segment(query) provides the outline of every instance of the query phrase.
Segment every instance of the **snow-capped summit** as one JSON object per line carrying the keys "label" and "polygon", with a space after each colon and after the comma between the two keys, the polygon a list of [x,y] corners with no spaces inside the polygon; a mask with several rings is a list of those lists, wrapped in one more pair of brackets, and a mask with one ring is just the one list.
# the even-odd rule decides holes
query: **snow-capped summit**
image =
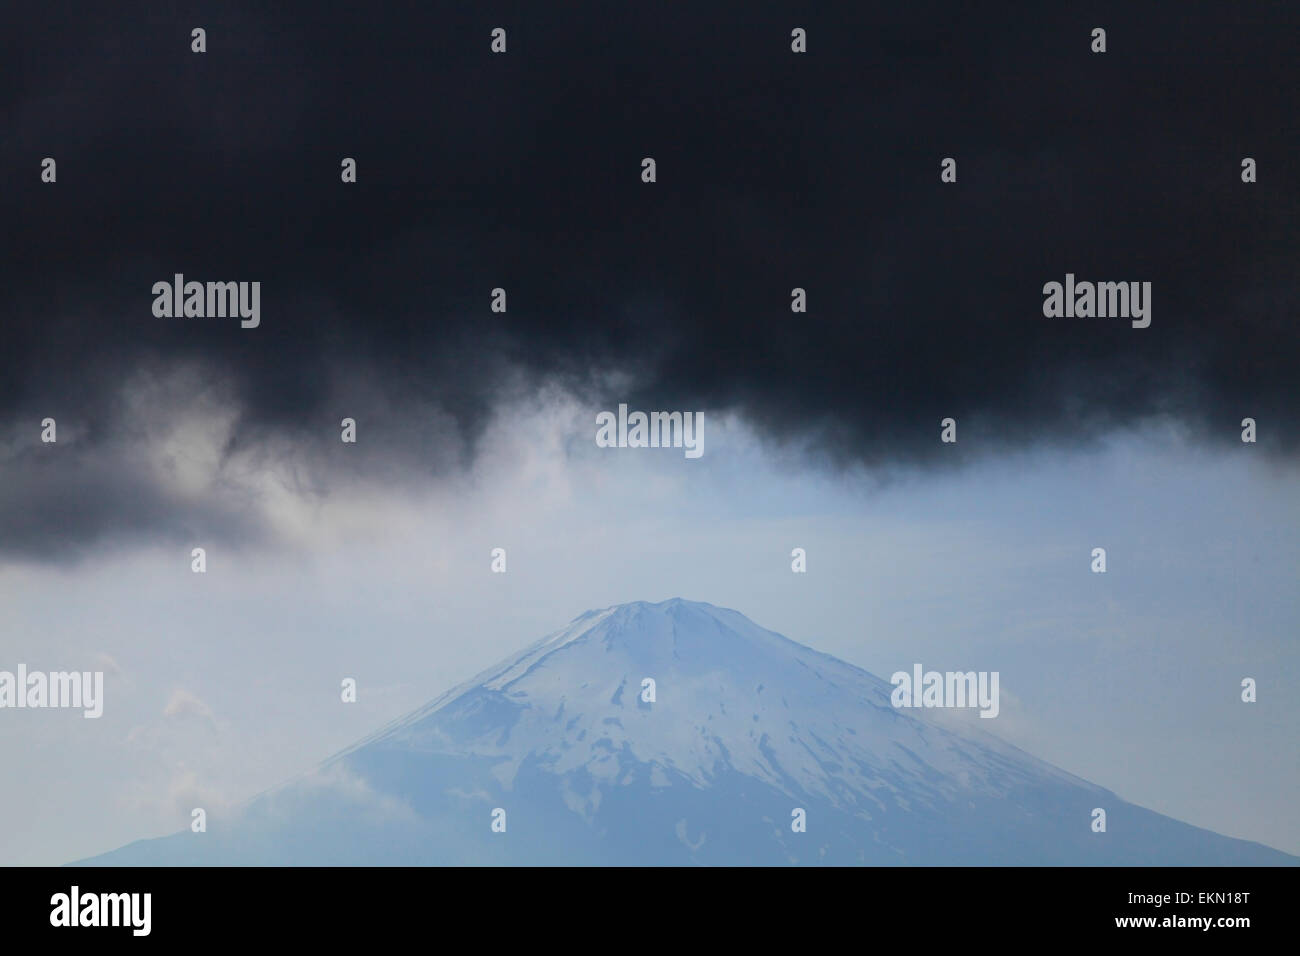
{"label": "snow-capped summit", "polygon": [[[208,833],[139,842],[90,863],[335,863],[672,864],[676,863],[1063,864],[1295,863],[1286,854],[1189,826],[1142,809],[977,730],[958,730],[926,718],[923,711],[891,706],[891,684],[853,666],[759,627],[736,611],[677,599],[655,604],[637,602],[584,613],[566,626],[327,761],[319,771],[258,797],[233,818],[211,821]],[[1107,832],[1093,832],[1092,811],[1100,806],[1107,814]]]}
{"label": "snow-capped summit", "polygon": [[[882,803],[873,791],[971,790],[999,796],[1020,781],[1053,775],[1086,786],[990,737],[975,743],[898,711],[890,704],[892,686],[869,673],[758,627],[737,612],[675,599],[657,604],[641,602],[588,612],[566,627],[371,737],[360,746],[381,749],[432,750],[491,757],[504,784],[524,760],[543,760],[557,774],[585,773],[593,781],[634,779],[638,773],[673,772],[700,788],[729,770],[866,814]],[[498,710],[484,704],[497,698],[516,705],[504,733]],[[654,702],[648,702],[644,681],[653,681]]]}

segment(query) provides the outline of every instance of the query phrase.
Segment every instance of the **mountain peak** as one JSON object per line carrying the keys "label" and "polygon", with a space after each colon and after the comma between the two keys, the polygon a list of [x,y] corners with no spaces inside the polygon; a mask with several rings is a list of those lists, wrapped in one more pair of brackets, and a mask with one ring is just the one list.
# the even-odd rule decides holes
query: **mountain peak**
{"label": "mountain peak", "polygon": [[[679,597],[675,597],[657,602],[652,602],[639,600],[597,609],[590,609],[574,619],[574,623],[596,616],[607,615],[623,618],[643,614],[661,614],[674,615],[684,613],[702,613],[707,614],[723,610],[705,602],[692,601]],[[739,612],[730,611],[734,614]]]}
{"label": "mountain peak", "polygon": [[762,628],[737,611],[676,598],[656,603],[640,601],[592,610],[365,741],[368,747],[427,750],[453,739],[457,748],[517,769],[524,762],[515,755],[547,761],[557,769],[598,775],[618,754],[645,766],[667,769],[701,787],[721,772],[740,773],[799,794],[814,795],[848,811],[859,805],[861,786],[878,788],[900,771],[905,755],[929,752],[930,769],[961,775],[962,785],[997,796],[1022,777],[1061,773],[984,734],[960,747],[955,733],[890,705],[891,686],[872,674]]}
{"label": "mountain peak", "polygon": [[[1065,773],[987,734],[949,727],[891,705],[891,685],[861,669],[764,629],[735,610],[676,598],[654,603],[639,601],[593,610],[334,757],[317,774],[261,796],[227,824],[197,843],[187,834],[126,848],[101,862],[346,863],[730,863],[1096,863],[1100,864],[1296,862],[1285,854],[1202,831],[1125,803],[1112,793]],[[1091,832],[1091,812],[1105,807],[1114,837]],[[496,810],[509,815],[506,833],[488,829]],[[807,831],[791,830],[791,816],[801,810]]]}

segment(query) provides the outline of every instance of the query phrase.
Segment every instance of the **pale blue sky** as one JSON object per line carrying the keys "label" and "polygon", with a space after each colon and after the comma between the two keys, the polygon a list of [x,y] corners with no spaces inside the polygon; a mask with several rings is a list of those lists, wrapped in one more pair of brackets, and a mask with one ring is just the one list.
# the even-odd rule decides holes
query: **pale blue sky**
{"label": "pale blue sky", "polygon": [[[559,401],[501,420],[471,472],[426,488],[327,484],[328,494],[307,499],[280,475],[227,462],[213,494],[243,494],[276,543],[256,550],[209,549],[207,576],[190,574],[188,549],[117,546],[70,565],[0,564],[0,669],[108,669],[104,717],[92,722],[71,711],[12,711],[0,715],[0,759],[10,771],[0,792],[0,819],[25,821],[0,833],[0,864],[58,864],[187,826],[190,807],[234,803],[289,777],[592,607],[679,596],[737,609],[759,624],[884,676],[920,661],[926,668],[1000,671],[1002,714],[980,727],[1136,803],[1203,827],[1300,854],[1300,711],[1295,627],[1300,618],[1300,508],[1294,470],[1264,462],[1250,445],[1203,452],[1162,431],[1125,435],[1089,452],[1003,455],[967,469],[929,474],[832,474],[797,449],[767,449],[738,424],[706,415],[705,457],[686,461],[679,450],[594,448],[594,410]],[[188,455],[190,485],[216,464],[199,449]],[[358,678],[359,703],[339,703],[339,680]],[[508,574],[490,574],[489,551],[507,547]],[[808,552],[808,574],[792,574],[789,554],[798,545]],[[1259,681],[1259,703],[1239,702],[1240,679]],[[1108,549],[1108,574],[1090,573],[1090,551]]]}

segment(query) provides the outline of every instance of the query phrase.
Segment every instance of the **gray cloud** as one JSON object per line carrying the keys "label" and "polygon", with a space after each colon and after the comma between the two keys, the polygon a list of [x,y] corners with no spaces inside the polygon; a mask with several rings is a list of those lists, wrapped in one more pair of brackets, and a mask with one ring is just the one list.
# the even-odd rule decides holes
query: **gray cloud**
{"label": "gray cloud", "polygon": [[[436,478],[467,463],[496,408],[555,384],[594,404],[737,412],[771,441],[813,441],[830,462],[934,467],[1038,443],[1074,446],[1144,420],[1169,419],[1207,442],[1234,443],[1242,416],[1260,420],[1260,450],[1293,455],[1297,444],[1296,155],[1290,32],[1263,21],[1225,25],[1173,4],[1107,17],[1112,52],[1089,55],[1086,29],[1072,14],[997,23],[987,11],[889,20],[863,8],[807,20],[811,53],[788,53],[789,15],[774,5],[720,4],[680,22],[631,7],[613,17],[521,7],[509,13],[510,54],[488,54],[487,23],[468,11],[422,8],[376,21],[373,11],[328,9],[303,20],[239,5],[178,17],[89,18],[58,2],[16,13],[8,35],[24,44],[0,69],[0,105],[15,118],[0,156],[8,171],[0,252],[9,297],[0,358],[0,550],[44,558],[131,533],[182,539],[199,527],[255,539],[235,486],[185,494],[139,460],[151,441],[135,425],[159,412],[182,417],[215,392],[232,415],[226,453],[288,470],[296,459],[328,460],[327,473],[393,482]],[[243,331],[235,319],[154,319],[150,286],[178,272],[195,279],[261,281],[263,325]],[[1116,320],[1043,318],[1041,285],[1064,277],[1153,282],[1153,325],[1142,331]],[[202,389],[172,391],[167,409],[124,408],[140,369],[193,368]],[[365,423],[364,456],[338,454],[337,424],[345,414]],[[78,439],[66,449],[29,447],[45,414]],[[938,420],[951,415],[962,423],[958,447],[938,443]],[[190,21],[207,26],[210,53],[189,53]],[[939,184],[940,157],[958,158],[959,183]],[[505,316],[488,311],[489,291],[502,286],[510,298]],[[1259,159],[1260,182],[1240,183],[1241,156]],[[359,183],[339,183],[341,157],[358,158]],[[44,155],[59,160],[58,184],[37,181]],[[659,183],[638,181],[644,155],[658,159]],[[808,289],[809,313],[789,312],[793,286]]]}

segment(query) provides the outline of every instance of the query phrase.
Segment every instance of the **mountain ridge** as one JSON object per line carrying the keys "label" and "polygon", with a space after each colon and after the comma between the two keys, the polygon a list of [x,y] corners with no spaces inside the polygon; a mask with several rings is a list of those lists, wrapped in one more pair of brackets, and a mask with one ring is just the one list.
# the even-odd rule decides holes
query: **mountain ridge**
{"label": "mountain ridge", "polygon": [[[593,609],[339,752],[310,772],[259,795],[207,834],[184,833],[134,844],[86,862],[290,862],[590,864],[1032,864],[1234,863],[1295,864],[1296,857],[1189,826],[1128,803],[1106,790],[975,728],[959,730],[890,704],[891,685],[865,670],[758,626],[735,610],[678,598]],[[1092,808],[1107,809],[1109,832],[1091,832]],[[491,813],[505,811],[506,833],[490,830]],[[791,830],[794,811],[804,810],[807,832]],[[655,701],[641,699],[645,679],[655,681]]]}

